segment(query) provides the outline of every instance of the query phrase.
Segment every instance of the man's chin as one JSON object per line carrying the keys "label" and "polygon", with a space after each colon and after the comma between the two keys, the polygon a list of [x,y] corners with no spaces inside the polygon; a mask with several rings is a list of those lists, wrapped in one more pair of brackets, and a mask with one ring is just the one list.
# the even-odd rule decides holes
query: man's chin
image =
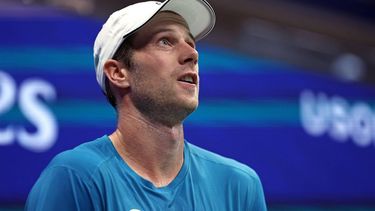
{"label": "man's chin", "polygon": [[186,104],[185,108],[189,114],[190,114],[196,110],[198,106],[198,101],[194,101],[192,102],[188,102],[190,103]]}
{"label": "man's chin", "polygon": [[196,110],[198,106],[198,102],[192,102],[188,104],[179,105],[174,108],[178,108],[177,107],[180,109],[171,109],[171,112],[174,112],[174,116],[179,120],[182,122],[192,113]]}

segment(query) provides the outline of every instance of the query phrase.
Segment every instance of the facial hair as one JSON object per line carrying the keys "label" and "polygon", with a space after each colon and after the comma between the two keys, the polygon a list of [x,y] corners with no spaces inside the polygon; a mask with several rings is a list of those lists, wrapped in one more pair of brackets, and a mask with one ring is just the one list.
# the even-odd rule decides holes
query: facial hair
{"label": "facial hair", "polygon": [[136,108],[149,119],[170,127],[173,127],[174,125],[181,124],[185,118],[193,112],[197,107],[197,103],[187,103],[182,102],[176,98],[173,98],[174,94],[173,90],[174,90],[173,84],[169,83],[165,83],[165,81],[161,81],[157,84],[152,83],[152,85],[145,80],[146,76],[145,74],[151,74],[146,72],[145,71],[140,64],[133,63],[132,73],[134,81],[134,85],[135,86],[131,87],[130,97]]}

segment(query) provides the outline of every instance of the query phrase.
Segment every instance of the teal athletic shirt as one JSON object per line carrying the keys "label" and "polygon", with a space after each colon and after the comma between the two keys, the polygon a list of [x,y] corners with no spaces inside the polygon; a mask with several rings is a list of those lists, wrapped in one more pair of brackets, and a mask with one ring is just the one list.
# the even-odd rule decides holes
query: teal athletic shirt
{"label": "teal athletic shirt", "polygon": [[206,211],[228,211],[232,210],[243,211],[247,210],[260,211],[267,210],[262,187],[259,177],[251,168],[238,162],[204,150],[185,141],[183,166],[175,179],[167,186],[158,188],[135,173],[123,160],[117,152],[107,135],[93,141],[85,143],[71,150],[61,153],[54,158],[43,172],[32,189],[28,197],[25,210],[41,211],[64,210],[68,211],[81,210],[133,211],[169,210]]}

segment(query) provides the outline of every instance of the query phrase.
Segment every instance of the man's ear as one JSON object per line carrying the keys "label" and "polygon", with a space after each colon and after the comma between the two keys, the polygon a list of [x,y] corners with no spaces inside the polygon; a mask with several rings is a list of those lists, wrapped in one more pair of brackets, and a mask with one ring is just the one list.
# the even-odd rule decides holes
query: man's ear
{"label": "man's ear", "polygon": [[120,62],[116,60],[110,59],[111,60],[107,60],[104,65],[104,72],[108,80],[114,85],[120,88],[127,88],[131,85],[129,85],[128,75],[128,71],[127,71],[125,66]]}

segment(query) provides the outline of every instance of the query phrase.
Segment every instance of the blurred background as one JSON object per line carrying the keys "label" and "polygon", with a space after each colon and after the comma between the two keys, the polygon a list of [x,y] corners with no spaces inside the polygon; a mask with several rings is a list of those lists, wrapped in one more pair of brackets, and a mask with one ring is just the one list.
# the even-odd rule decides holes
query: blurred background
{"label": "blurred background", "polygon": [[[369,0],[232,0],[210,0],[217,16],[216,26],[210,35],[199,43],[201,84],[200,105],[197,111],[185,121],[186,138],[192,143],[247,164],[256,170],[262,180],[269,210],[375,210],[375,1]],[[95,79],[92,48],[96,35],[111,12],[138,1],[128,0],[0,0],[0,210],[22,210],[29,191],[36,180],[53,156],[60,152],[112,132],[116,123],[115,112],[106,101]]]}

